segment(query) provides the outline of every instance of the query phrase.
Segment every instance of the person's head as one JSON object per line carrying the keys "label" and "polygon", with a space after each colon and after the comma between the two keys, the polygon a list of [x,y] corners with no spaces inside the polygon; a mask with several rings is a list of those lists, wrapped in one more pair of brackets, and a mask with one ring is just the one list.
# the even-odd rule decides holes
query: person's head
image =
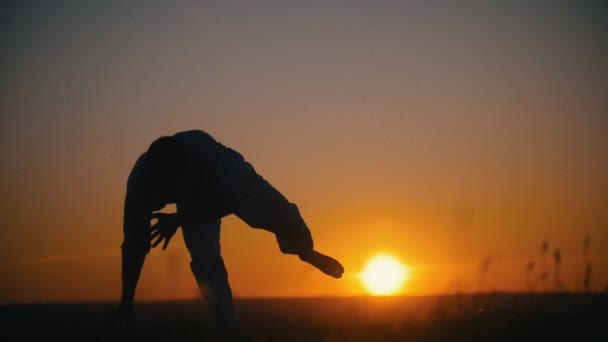
{"label": "person's head", "polygon": [[154,141],[148,148],[147,153],[153,175],[154,180],[162,189],[166,190],[172,186],[174,186],[176,181],[184,167],[186,162],[186,151],[184,146],[175,137],[167,136],[163,136]]}

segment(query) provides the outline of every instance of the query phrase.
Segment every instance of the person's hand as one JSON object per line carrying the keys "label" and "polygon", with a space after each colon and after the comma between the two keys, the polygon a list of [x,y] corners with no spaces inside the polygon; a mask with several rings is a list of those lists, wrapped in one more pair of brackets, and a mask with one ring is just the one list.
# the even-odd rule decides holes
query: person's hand
{"label": "person's hand", "polygon": [[341,263],[337,260],[331,257],[314,250],[310,250],[299,254],[299,258],[304,261],[314,266],[326,274],[337,279],[342,277],[344,272],[344,268]]}
{"label": "person's hand", "polygon": [[152,219],[158,219],[157,223],[151,227],[151,234],[150,236],[151,240],[157,239],[151,243],[153,248],[154,248],[160,244],[164,240],[163,250],[166,249],[171,239],[176,232],[179,226],[179,222],[177,214],[153,213],[152,215]]}

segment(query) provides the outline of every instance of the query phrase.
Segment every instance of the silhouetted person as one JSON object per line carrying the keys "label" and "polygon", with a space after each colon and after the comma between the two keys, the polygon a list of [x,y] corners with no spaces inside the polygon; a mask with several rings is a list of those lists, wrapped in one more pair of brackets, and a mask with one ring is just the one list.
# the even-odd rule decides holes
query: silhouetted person
{"label": "silhouetted person", "polygon": [[[128,178],[124,212],[124,239],[122,245],[122,298],[115,319],[130,321],[135,291],[146,254],[162,242],[165,249],[178,228],[182,228],[184,240],[191,257],[191,268],[202,294],[209,304],[215,318],[222,326],[233,327],[237,324],[227,274],[220,251],[220,230],[221,218],[233,213],[253,228],[260,228],[275,234],[280,249],[283,253],[297,255],[326,274],[339,279],[345,271],[339,261],[315,251],[311,234],[296,205],[290,202],[259,174],[254,169],[239,153],[225,146],[203,131],[193,130],[159,138],[150,145],[148,150],[139,157]],[[173,214],[154,213],[170,203],[176,203],[177,212]],[[151,219],[159,219],[152,227]]]}

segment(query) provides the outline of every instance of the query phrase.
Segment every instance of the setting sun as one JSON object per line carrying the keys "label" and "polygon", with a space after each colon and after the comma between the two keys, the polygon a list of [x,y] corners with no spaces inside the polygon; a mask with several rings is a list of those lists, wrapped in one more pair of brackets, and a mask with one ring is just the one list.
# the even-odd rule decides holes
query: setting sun
{"label": "setting sun", "polygon": [[399,292],[409,277],[409,269],[394,257],[386,254],[380,254],[382,255],[377,255],[368,260],[365,267],[359,276],[366,289],[373,295],[391,295]]}

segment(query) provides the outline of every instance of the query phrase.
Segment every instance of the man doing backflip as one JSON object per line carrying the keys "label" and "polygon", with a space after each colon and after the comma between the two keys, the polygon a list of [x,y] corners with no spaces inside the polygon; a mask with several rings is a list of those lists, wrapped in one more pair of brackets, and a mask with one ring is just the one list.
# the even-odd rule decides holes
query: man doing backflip
{"label": "man doing backflip", "polygon": [[[191,268],[202,294],[207,301],[216,320],[224,327],[235,327],[237,323],[227,274],[220,251],[220,230],[221,218],[230,214],[235,214],[251,227],[263,229],[275,234],[280,250],[286,254],[298,255],[301,260],[311,264],[326,274],[339,279],[345,270],[338,261],[314,250],[312,236],[296,205],[290,202],[258,173],[239,153],[225,146],[203,131],[193,130],[162,137],[153,142],[136,162],[128,178],[124,210],[124,239],[122,245],[122,292],[121,303],[117,311],[117,319],[130,320],[135,291],[145,257],[151,248],[162,243],[165,250],[178,228],[182,228],[184,240],[191,257]],[[176,203],[177,212],[173,214],[154,213],[170,203]],[[151,226],[151,219],[159,220]]]}

